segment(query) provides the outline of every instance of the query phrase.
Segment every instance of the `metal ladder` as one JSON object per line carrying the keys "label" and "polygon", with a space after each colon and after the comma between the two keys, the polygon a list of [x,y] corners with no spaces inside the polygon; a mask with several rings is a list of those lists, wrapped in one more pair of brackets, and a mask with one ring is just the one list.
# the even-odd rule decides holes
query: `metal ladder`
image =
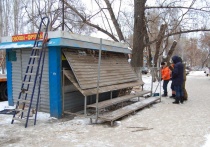
{"label": "metal ladder", "polygon": [[[18,98],[11,123],[12,125],[14,122],[14,120],[25,121],[25,129],[28,125],[29,118],[32,111],[32,109],[34,114],[35,112],[35,118],[31,120],[34,120],[34,125],[36,125],[37,114],[40,98],[40,92],[41,88],[42,76],[44,65],[45,55],[47,46],[48,36],[48,32],[49,18],[44,16],[41,20],[37,35],[31,53],[23,80],[20,93]],[[43,39],[40,40],[42,25],[44,24],[47,23],[44,31],[44,35]],[[33,110],[31,106],[35,107],[35,109]],[[26,117],[24,117],[24,114],[26,114]],[[38,95],[35,95],[35,91],[36,93]],[[18,115],[19,113],[19,117],[17,117]],[[37,100],[36,101],[36,102],[33,101]]]}

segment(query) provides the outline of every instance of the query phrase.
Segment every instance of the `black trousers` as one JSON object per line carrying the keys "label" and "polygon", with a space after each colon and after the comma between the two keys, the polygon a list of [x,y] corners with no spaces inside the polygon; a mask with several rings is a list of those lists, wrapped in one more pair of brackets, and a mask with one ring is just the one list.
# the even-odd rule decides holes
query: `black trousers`
{"label": "black trousers", "polygon": [[163,80],[163,87],[165,97],[167,94],[167,86],[169,82],[169,80]]}

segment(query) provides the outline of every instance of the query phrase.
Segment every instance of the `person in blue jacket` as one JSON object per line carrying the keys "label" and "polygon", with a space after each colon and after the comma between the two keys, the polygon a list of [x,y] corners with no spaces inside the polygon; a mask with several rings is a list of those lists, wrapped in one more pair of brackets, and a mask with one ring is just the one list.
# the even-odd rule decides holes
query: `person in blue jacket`
{"label": "person in blue jacket", "polygon": [[174,68],[172,72],[172,80],[174,87],[175,92],[176,90],[176,94],[175,101],[172,103],[175,104],[183,103],[183,92],[182,87],[184,80],[183,76],[184,72],[184,67],[181,61],[179,56],[174,56],[173,55],[172,60],[174,64]]}

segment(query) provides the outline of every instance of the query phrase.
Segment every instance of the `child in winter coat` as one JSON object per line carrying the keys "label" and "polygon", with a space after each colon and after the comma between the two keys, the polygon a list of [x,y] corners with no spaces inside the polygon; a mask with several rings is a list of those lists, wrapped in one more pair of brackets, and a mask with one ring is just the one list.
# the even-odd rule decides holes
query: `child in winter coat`
{"label": "child in winter coat", "polygon": [[165,97],[168,96],[167,87],[168,84],[170,79],[170,70],[167,65],[166,62],[161,62],[161,69],[162,67],[161,72],[161,77],[163,78],[161,78],[163,81],[163,86],[164,94],[161,96]]}

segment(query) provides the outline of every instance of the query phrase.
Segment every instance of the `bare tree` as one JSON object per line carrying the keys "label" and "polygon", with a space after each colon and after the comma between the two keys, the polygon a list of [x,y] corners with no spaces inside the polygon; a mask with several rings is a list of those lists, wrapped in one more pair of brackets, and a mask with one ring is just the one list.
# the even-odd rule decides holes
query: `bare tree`
{"label": "bare tree", "polygon": [[9,6],[10,2],[9,4],[9,0],[3,0],[2,2],[3,14],[2,12],[3,16],[3,34],[4,36],[8,36],[9,34],[9,27],[10,29],[9,24],[9,18],[12,16],[10,14],[11,10],[10,12],[10,7],[5,7],[8,6]]}
{"label": "bare tree", "polygon": [[19,4],[18,0],[14,0],[13,6],[13,10],[14,16],[13,14],[14,22],[14,34],[17,35],[19,30],[19,13],[20,11],[19,6],[20,2]]}
{"label": "bare tree", "polygon": [[[208,24],[210,8],[208,7],[210,4],[207,0],[185,0],[181,1],[173,0],[155,0],[154,3],[149,3],[145,0],[130,0],[126,1],[118,0],[92,0],[91,2],[94,7],[94,11],[90,9],[80,0],[63,0],[64,4],[64,16],[65,30],[68,31],[80,34],[90,34],[95,31],[99,31],[107,35],[111,39],[115,41],[126,41],[130,38],[133,38],[133,42],[128,43],[133,47],[132,67],[133,66],[137,72],[139,68],[143,66],[143,50],[146,48],[148,52],[149,65],[153,55],[155,55],[155,63],[157,66],[157,59],[164,54],[167,55],[167,58],[173,54],[170,48],[174,46],[174,40],[177,40],[177,46],[173,47],[175,51],[182,47],[179,42],[183,35],[191,32],[206,31],[210,31],[210,28]],[[62,18],[62,1],[54,0],[45,0],[41,2],[40,0],[20,0],[21,4],[18,0],[0,0],[0,12],[2,12],[0,17],[1,35],[6,36],[10,34],[15,34],[26,31],[22,26],[28,26],[28,32],[34,32],[38,25],[41,17],[47,16],[51,19],[50,30],[61,30]],[[5,7],[12,4],[14,4],[13,7]],[[164,24],[164,29],[160,28]]]}
{"label": "bare tree", "polygon": [[207,62],[210,56],[210,40],[209,42],[210,38],[210,33],[206,33],[202,34],[200,39],[202,51],[202,59],[201,57],[202,61],[202,67],[204,67],[204,66]]}
{"label": "bare tree", "polygon": [[134,31],[133,44],[132,57],[131,64],[134,68],[134,70],[139,76],[140,68],[142,67],[143,63],[143,51],[145,47],[144,39],[146,30],[144,30],[145,28],[145,15],[144,13],[146,0],[134,0]]}
{"label": "bare tree", "polygon": [[201,55],[201,51],[198,47],[198,39],[194,38],[190,38],[192,39],[188,40],[188,42],[186,42],[186,46],[185,46],[187,54],[187,56],[190,62],[189,61],[190,65],[190,66],[195,67],[193,66],[199,65],[200,60],[199,62]]}
{"label": "bare tree", "polygon": [[[26,20],[26,24],[31,24],[31,29],[34,33],[34,27],[37,29],[39,25],[40,19],[41,18],[45,16],[49,17],[51,21],[50,20],[49,30],[55,31],[56,30],[61,30],[63,21],[63,14],[62,12],[64,11],[64,27],[66,31],[68,31],[79,34],[88,34],[88,35],[94,31],[95,30],[91,27],[85,24],[80,22],[78,19],[79,18],[77,14],[73,11],[67,8],[69,8],[69,7],[65,5],[64,9],[63,11],[62,9],[63,3],[62,4],[63,1],[53,0],[44,0],[46,1],[42,2],[39,0],[34,0],[31,2],[31,6],[28,6],[28,4],[24,2],[27,19]],[[86,7],[83,7],[83,5],[80,1],[66,0],[68,1],[64,1],[64,3],[66,4],[68,2],[75,6],[77,6],[77,9],[80,10],[84,11]]]}
{"label": "bare tree", "polygon": [[3,36],[3,14],[2,1],[0,1],[0,35]]}

